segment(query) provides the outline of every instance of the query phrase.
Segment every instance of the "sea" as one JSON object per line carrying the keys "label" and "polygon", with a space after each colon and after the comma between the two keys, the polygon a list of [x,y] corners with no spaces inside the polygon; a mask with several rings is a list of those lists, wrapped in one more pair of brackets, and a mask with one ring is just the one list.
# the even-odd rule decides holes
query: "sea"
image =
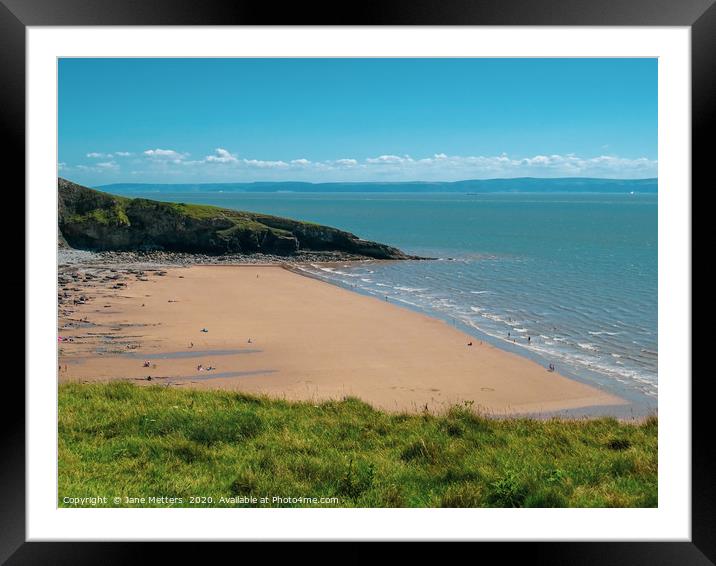
{"label": "sea", "polygon": [[617,394],[631,403],[627,410],[636,416],[656,411],[658,394],[658,324],[657,267],[658,237],[657,194],[494,193],[490,194],[440,193],[240,193],[204,192],[175,194],[154,192],[139,196],[169,201],[200,203],[278,215],[325,224],[435,260],[302,266],[304,272],[335,284],[437,317],[481,340],[532,359],[547,367],[552,363],[559,373]]}

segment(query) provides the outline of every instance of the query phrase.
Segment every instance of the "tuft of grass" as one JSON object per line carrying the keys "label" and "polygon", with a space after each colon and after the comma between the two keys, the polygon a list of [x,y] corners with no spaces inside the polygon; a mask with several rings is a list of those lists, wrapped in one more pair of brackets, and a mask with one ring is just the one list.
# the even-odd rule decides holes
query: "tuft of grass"
{"label": "tuft of grass", "polygon": [[337,492],[350,498],[355,500],[362,494],[372,487],[375,476],[375,466],[371,463],[361,462],[354,466],[353,458],[351,459],[346,472],[340,479],[337,488]]}
{"label": "tuft of grass", "polygon": [[435,442],[430,439],[426,442],[426,440],[421,438],[408,445],[402,452],[400,458],[407,462],[416,462],[421,463],[434,464],[439,461],[441,452],[440,448]]}
{"label": "tuft of grass", "polygon": [[461,483],[456,485],[452,485],[447,488],[440,498],[440,507],[447,508],[471,508],[484,506],[485,499],[480,485],[476,485],[471,483]]}
{"label": "tuft of grass", "polygon": [[608,447],[613,450],[625,450],[631,447],[631,443],[628,439],[620,438],[616,438],[610,440],[607,444]]}
{"label": "tuft of grass", "polygon": [[505,473],[496,480],[489,484],[488,501],[495,506],[500,507],[522,507],[525,500],[531,491],[524,482],[519,479],[518,474],[509,468]]}
{"label": "tuft of grass", "polygon": [[[441,416],[426,414],[392,414],[378,411],[355,397],[318,404],[284,401],[226,391],[199,391],[157,386],[139,387],[125,381],[100,384],[62,384],[59,388],[59,506],[72,506],[73,497],[107,496],[107,506],[210,506],[478,507],[657,507],[657,452],[658,422],[655,416],[640,422],[621,422],[611,418],[574,420],[490,419],[475,413],[469,405],[457,406]],[[169,505],[165,500],[124,500],[125,496],[175,498]]]}

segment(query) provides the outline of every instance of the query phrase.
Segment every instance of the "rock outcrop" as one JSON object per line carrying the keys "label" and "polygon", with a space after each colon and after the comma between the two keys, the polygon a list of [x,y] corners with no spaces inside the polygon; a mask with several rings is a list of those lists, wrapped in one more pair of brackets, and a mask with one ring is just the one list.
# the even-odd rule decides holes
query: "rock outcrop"
{"label": "rock outcrop", "polygon": [[362,239],[350,233],[326,226],[279,217],[212,206],[164,202],[140,198],[130,198],[109,194],[82,186],[61,178],[58,181],[58,217],[60,240],[73,248],[89,250],[145,251],[158,250],[219,255],[260,253],[290,256],[301,251],[332,251],[378,259],[408,259],[412,257],[393,247]]}

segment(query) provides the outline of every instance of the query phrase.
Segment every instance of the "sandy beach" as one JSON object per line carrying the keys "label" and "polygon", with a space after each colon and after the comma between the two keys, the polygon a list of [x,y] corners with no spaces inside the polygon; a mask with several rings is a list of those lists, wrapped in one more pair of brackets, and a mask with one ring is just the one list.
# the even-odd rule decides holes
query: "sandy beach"
{"label": "sandy beach", "polygon": [[611,394],[564,377],[522,357],[501,350],[465,334],[443,322],[373,297],[364,296],[275,266],[200,266],[154,269],[75,268],[60,278],[59,349],[59,380],[87,382],[121,379],[140,384],[158,384],[170,387],[234,390],[293,400],[324,400],[355,396],[380,409],[392,411],[423,411],[440,412],[455,403],[471,403],[475,409],[494,414],[534,413],[626,403]]}

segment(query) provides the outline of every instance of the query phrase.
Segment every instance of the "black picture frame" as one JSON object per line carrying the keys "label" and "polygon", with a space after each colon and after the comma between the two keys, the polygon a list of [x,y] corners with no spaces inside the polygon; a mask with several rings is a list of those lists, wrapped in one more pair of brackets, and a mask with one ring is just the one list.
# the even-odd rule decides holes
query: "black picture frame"
{"label": "black picture frame", "polygon": [[[690,26],[692,43],[692,186],[707,180],[707,136],[711,137],[714,113],[713,94],[716,81],[716,0],[432,0],[393,0],[345,4],[341,12],[338,5],[283,4],[279,7],[267,3],[172,0],[0,0],[0,117],[6,145],[2,156],[7,191],[14,191],[18,209],[25,210],[19,188],[25,186],[24,160],[25,136],[25,34],[27,26],[108,25],[463,25]],[[524,558],[537,563],[561,564],[698,565],[716,563],[716,473],[708,391],[709,372],[703,372],[700,379],[692,379],[692,542],[483,543],[499,551],[501,562]],[[141,543],[53,543],[25,542],[25,444],[24,385],[17,377],[6,374],[3,409],[0,413],[3,456],[0,466],[0,562],[11,564],[125,564],[146,559],[150,550],[160,550],[165,561],[180,553],[185,560],[199,556],[206,561],[216,547]],[[19,297],[21,280],[16,278],[11,293]],[[13,405],[20,411],[6,410]],[[25,294],[26,304],[33,299]]]}

